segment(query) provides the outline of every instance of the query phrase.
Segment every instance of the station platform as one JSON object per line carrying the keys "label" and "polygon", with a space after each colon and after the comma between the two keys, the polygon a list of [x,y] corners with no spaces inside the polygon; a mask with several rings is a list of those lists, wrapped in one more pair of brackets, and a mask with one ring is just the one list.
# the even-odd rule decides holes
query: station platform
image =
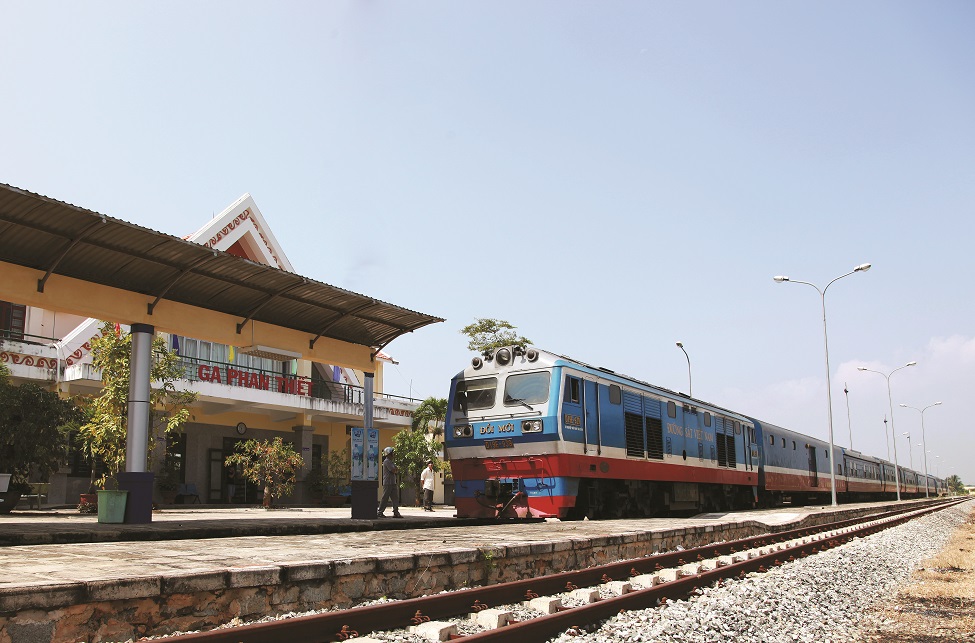
{"label": "station platform", "polygon": [[[377,596],[407,596],[505,579],[553,573],[606,560],[630,558],[681,545],[686,547],[881,511],[883,504],[801,508],[701,515],[696,517],[561,522],[557,521],[503,522],[455,519],[453,507],[437,507],[434,512],[402,506],[403,519],[352,520],[350,508],[300,508],[278,509],[182,506],[154,511],[152,523],[137,525],[98,524],[96,515],[83,515],[73,508],[16,511],[0,518],[0,640],[5,629],[27,627],[33,640],[116,640],[190,629],[205,629],[230,620],[332,605],[346,605]],[[133,609],[132,616],[119,621],[118,614]]]}

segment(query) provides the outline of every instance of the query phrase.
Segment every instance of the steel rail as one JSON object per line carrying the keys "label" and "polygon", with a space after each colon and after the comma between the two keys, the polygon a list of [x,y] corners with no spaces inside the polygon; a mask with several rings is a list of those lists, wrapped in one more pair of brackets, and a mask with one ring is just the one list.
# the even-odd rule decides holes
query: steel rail
{"label": "steel rail", "polygon": [[[427,596],[285,619],[173,636],[178,641],[216,643],[276,643],[284,639],[296,643],[303,641],[349,641],[351,633],[362,634],[381,629],[388,630],[408,627],[418,618],[435,620],[454,617],[488,607],[521,602],[530,594],[542,596],[566,592],[572,586],[581,587],[597,585],[608,580],[625,580],[633,576],[704,560],[849,527],[859,523],[883,520],[896,521],[862,528],[878,530],[948,506],[942,502],[932,502],[924,505],[861,517],[666,553],[573,571]],[[661,597],[673,598],[685,595],[696,587],[713,583],[717,580],[756,570],[781,556],[825,547],[821,540],[789,550],[751,559],[588,605],[473,635],[462,637],[464,641],[488,641],[492,640],[519,641],[543,640],[541,632],[554,632],[553,636],[573,625],[585,624],[601,620],[621,610],[650,607]],[[695,584],[692,579],[706,579]]]}
{"label": "steel rail", "polygon": [[879,523],[877,517],[869,517],[864,520],[870,524],[826,540],[819,540],[772,552],[651,587],[546,616],[511,624],[505,627],[463,637],[464,643],[482,643],[502,640],[506,643],[532,643],[548,640],[570,629],[578,631],[582,626],[609,618],[622,611],[653,608],[663,601],[685,598],[696,589],[734,577],[744,578],[746,574],[757,571],[764,572],[768,567],[775,566],[846,543],[854,538],[869,535],[956,504],[952,503],[922,509],[912,512],[896,512],[902,514]]}

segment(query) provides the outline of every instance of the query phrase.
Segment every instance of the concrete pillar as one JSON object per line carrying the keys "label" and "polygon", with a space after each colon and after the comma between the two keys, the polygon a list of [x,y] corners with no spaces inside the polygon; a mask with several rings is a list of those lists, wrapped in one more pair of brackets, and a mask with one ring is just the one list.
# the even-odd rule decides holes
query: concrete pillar
{"label": "concrete pillar", "polygon": [[130,361],[130,380],[128,402],[127,435],[125,467],[126,472],[145,472],[147,464],[149,425],[150,401],[151,348],[155,327],[146,324],[133,324],[131,328],[132,350]]}
{"label": "concrete pillar", "polygon": [[373,428],[374,396],[374,373],[364,373],[364,428],[367,430]]}
{"label": "concrete pillar", "polygon": [[132,348],[130,359],[130,378],[127,421],[125,471],[118,474],[117,479],[119,489],[128,491],[124,519],[125,524],[142,524],[151,522],[153,480],[154,476],[147,468],[150,411],[151,349],[155,327],[145,324],[133,324],[131,328]]}
{"label": "concrete pillar", "polygon": [[[299,472],[299,483],[296,487],[296,499],[298,502],[305,503],[310,501],[310,493],[304,481],[312,466],[312,448],[314,428],[310,426],[295,426],[291,428],[296,433],[295,444],[303,460],[303,467],[301,472]],[[322,455],[327,458],[327,453]]]}
{"label": "concrete pillar", "polygon": [[[376,515],[379,481],[351,481],[351,514],[353,519],[375,519]],[[366,434],[373,428],[374,373],[364,372],[364,397],[363,424]],[[379,477],[382,477],[381,467]]]}

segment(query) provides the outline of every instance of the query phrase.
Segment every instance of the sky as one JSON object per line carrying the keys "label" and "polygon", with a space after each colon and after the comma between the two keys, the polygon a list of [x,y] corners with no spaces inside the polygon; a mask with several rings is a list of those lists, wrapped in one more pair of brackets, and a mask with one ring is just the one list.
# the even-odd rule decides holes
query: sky
{"label": "sky", "polygon": [[[505,318],[538,347],[633,376],[825,440],[829,431],[822,305],[825,300],[834,443],[890,459],[923,471],[921,412],[898,405],[925,408],[923,437],[929,472],[975,483],[975,429],[967,411],[975,378],[975,300],[972,296],[975,176],[975,4],[967,1],[681,2],[156,2],[22,3],[0,0],[5,28],[0,43],[0,181],[179,237],[190,234],[246,192],[252,195],[298,274],[447,320],[395,340],[384,350],[400,363],[386,367],[386,392],[422,398],[447,396],[450,379],[474,357],[459,330],[479,318]],[[815,284],[775,283],[775,274]],[[832,282],[864,262],[873,267]]]}

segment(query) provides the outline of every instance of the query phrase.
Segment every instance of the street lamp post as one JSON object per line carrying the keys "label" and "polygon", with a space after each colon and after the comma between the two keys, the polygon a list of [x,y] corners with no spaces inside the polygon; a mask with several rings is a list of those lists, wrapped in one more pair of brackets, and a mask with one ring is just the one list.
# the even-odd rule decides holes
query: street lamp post
{"label": "street lamp post", "polygon": [[828,341],[826,319],[825,294],[830,285],[842,278],[849,276],[857,272],[864,272],[870,269],[871,264],[864,263],[857,266],[851,271],[832,280],[822,289],[810,282],[793,280],[786,276],[776,276],[772,279],[778,283],[790,282],[808,285],[814,288],[820,293],[823,318],[824,349],[825,355],[827,404],[828,416],[829,453],[831,496],[832,506],[838,506],[837,499],[835,475],[835,465],[832,412],[830,384],[830,374],[828,350]]}
{"label": "street lamp post", "polygon": [[890,443],[890,436],[888,430],[888,420],[886,415],[884,419],[885,433],[885,437],[887,449],[887,457],[889,462],[891,456]]}
{"label": "street lamp post", "polygon": [[846,403],[848,414],[848,427],[850,439],[850,449],[853,450],[852,432],[852,428],[850,416],[849,395],[848,385],[844,382],[844,392],[846,399]]}
{"label": "street lamp post", "polygon": [[910,467],[913,471],[912,451],[911,444],[910,432],[906,432],[901,435],[905,435],[908,441]]}
{"label": "street lamp post", "polygon": [[687,360],[688,367],[689,389],[688,396],[693,397],[692,391],[691,368],[689,357],[686,351],[682,342],[678,341],[676,344],[684,353]]}
{"label": "street lamp post", "polygon": [[[917,361],[911,361],[903,366],[896,368],[887,374],[863,367],[858,367],[859,371],[873,372],[884,376],[887,381],[889,408],[890,410],[891,432],[891,436],[896,436],[892,410],[892,400],[890,386],[890,376],[897,371],[917,364]],[[900,490],[900,485],[897,453],[896,444],[896,438],[894,437],[893,441],[893,446],[895,470],[895,482],[897,486],[896,497],[897,501],[901,501]]]}
{"label": "street lamp post", "polygon": [[922,446],[922,453],[924,461],[925,487],[926,489],[926,497],[929,497],[929,486],[928,479],[927,458],[926,441],[924,425],[924,412],[929,408],[943,404],[939,401],[922,408],[915,407],[904,404],[900,404],[899,406],[916,410],[921,414],[922,438],[922,443],[918,446]]}

